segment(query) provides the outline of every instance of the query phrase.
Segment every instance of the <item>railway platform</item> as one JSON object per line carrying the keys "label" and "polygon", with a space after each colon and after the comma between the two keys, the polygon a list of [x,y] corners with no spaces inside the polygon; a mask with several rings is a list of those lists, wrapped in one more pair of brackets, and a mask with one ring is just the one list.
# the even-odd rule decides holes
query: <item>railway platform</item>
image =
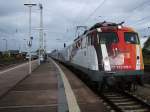
{"label": "railway platform", "polygon": [[50,59],[48,62],[42,64],[29,75],[20,80],[20,81],[8,91],[0,97],[0,112],[103,112],[104,110],[104,106],[100,100],[98,96],[97,96],[79,79],[75,76],[72,72],[62,65],[57,63]]}

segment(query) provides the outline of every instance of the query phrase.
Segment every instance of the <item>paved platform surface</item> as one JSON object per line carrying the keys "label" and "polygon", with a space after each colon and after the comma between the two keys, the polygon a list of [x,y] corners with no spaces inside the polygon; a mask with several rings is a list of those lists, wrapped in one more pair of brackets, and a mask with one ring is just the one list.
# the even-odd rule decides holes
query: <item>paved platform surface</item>
{"label": "paved platform surface", "polygon": [[9,92],[4,97],[0,99],[0,112],[56,112],[57,110],[57,88],[57,78],[56,74],[57,72],[56,67],[54,67],[51,63],[47,63],[42,65],[38,68],[29,76],[24,80],[18,84]]}
{"label": "paved platform surface", "polygon": [[60,64],[59,65],[64,72],[67,77],[72,88],[78,103],[80,108],[81,112],[104,112],[105,108],[104,110],[104,106],[100,100],[100,98],[91,91],[77,76],[65,67]]}
{"label": "paved platform surface", "polygon": [[[0,99],[0,112],[64,112],[60,110],[60,103],[64,102],[65,101],[60,101],[60,99],[66,99],[64,98],[59,98],[64,96],[59,94],[61,89],[62,91],[62,87],[58,87],[60,79],[58,78],[58,74],[60,77],[60,73],[57,67],[56,67],[51,61],[44,64],[43,64],[39,67],[29,76],[23,80],[19,83]],[[100,101],[98,96],[97,96],[69,70],[65,67],[64,66],[59,64],[60,67],[64,73],[68,80],[75,96],[77,103],[79,106],[81,112],[103,112],[103,105]]]}
{"label": "paved platform surface", "polygon": [[[4,95],[2,94],[4,94],[17,84],[20,80],[24,79],[25,77],[29,75],[29,67],[28,63],[24,63],[17,66],[11,67],[5,70],[0,71],[0,97]],[[32,72],[36,67],[37,69],[38,64],[38,60],[34,60],[33,62],[32,60]]]}

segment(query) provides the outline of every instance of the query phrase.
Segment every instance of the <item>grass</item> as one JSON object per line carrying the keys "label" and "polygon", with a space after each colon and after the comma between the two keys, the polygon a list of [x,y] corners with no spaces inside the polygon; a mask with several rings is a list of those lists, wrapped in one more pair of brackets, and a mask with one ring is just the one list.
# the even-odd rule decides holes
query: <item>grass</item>
{"label": "grass", "polygon": [[5,55],[1,55],[0,58],[0,64],[8,65],[11,64],[19,62],[23,60],[23,58],[19,56],[11,56],[8,54],[3,54]]}

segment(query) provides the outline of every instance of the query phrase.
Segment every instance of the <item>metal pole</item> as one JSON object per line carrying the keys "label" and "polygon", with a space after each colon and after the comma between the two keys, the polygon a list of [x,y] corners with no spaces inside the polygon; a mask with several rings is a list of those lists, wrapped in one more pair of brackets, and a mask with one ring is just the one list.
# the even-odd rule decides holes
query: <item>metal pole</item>
{"label": "metal pole", "polygon": [[5,40],[5,50],[7,53],[7,40],[6,39],[2,39]]}
{"label": "metal pole", "polygon": [[46,54],[46,33],[44,33],[44,48]]}
{"label": "metal pole", "polygon": [[7,40],[5,38],[6,42],[6,51],[8,51],[7,45],[8,47],[7,42]]}
{"label": "metal pole", "polygon": [[[86,31],[88,27],[86,26],[76,26],[75,38],[76,36],[79,36],[79,31],[77,31],[81,28],[84,28]],[[78,35],[77,34],[78,32]]]}
{"label": "metal pole", "polygon": [[26,46],[27,42],[26,39],[22,39],[24,40],[24,51],[26,51]]}
{"label": "metal pole", "polygon": [[[147,28],[150,29],[150,27]],[[150,37],[150,35],[147,36]]]}
{"label": "metal pole", "polygon": [[[29,7],[29,43],[31,43],[31,10],[32,6],[36,6],[36,4],[23,4]],[[32,71],[31,64],[31,45],[29,45],[29,52],[28,50],[29,56],[29,73],[30,75]]]}
{"label": "metal pole", "polygon": [[[31,7],[33,6],[29,6],[29,39],[30,39],[31,35]],[[29,46],[29,73],[30,75],[32,71],[31,68],[32,70],[31,65],[31,46]],[[30,41],[30,40],[29,40],[29,41]]]}
{"label": "metal pole", "polygon": [[[42,49],[43,51],[43,46],[44,48],[43,44],[44,40],[43,39],[43,8],[42,3],[40,7],[41,9],[41,15],[40,16],[41,20],[40,25],[41,23],[40,27],[41,25],[41,38],[42,42],[41,40]],[[42,53],[43,53],[44,52],[42,52]]]}
{"label": "metal pole", "polygon": [[43,58],[43,50],[42,52],[43,48],[43,8],[42,4],[39,4],[40,10],[40,23],[39,36],[39,66],[41,63],[41,58]]}

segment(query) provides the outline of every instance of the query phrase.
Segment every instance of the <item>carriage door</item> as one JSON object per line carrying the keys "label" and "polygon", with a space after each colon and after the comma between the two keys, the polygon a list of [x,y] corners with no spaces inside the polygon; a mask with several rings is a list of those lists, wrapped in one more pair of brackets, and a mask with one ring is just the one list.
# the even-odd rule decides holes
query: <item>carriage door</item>
{"label": "carriage door", "polygon": [[90,49],[91,45],[91,36],[90,33],[87,37],[87,45],[86,49],[87,53],[87,66],[89,70],[91,67],[91,57],[90,59],[91,55]]}
{"label": "carriage door", "polygon": [[96,32],[94,35],[94,36],[93,40],[94,38],[93,43],[96,51],[98,63],[99,70],[103,70],[102,59],[102,52],[100,44],[99,36]]}

